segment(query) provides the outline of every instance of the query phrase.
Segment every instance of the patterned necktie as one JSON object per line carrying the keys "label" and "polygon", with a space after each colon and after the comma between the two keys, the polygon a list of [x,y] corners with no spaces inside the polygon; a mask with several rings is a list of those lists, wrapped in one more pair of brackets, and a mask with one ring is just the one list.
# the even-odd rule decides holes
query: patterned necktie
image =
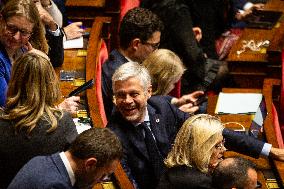
{"label": "patterned necktie", "polygon": [[[145,132],[145,143],[148,151],[149,157],[149,158],[154,169],[154,172],[157,178],[158,179],[159,179],[164,170],[164,167],[163,158],[157,146],[157,144],[154,137],[152,132],[147,124],[148,123],[143,122],[141,125]],[[151,123],[149,122],[148,122],[149,124]]]}

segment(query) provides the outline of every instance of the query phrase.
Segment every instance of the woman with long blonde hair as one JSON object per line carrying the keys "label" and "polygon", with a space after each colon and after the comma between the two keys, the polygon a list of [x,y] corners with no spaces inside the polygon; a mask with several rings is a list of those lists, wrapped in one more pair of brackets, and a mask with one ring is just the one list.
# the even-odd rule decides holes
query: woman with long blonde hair
{"label": "woman with long blonde hair", "polygon": [[7,93],[7,100],[5,108],[0,112],[0,154],[1,158],[0,163],[0,187],[6,187],[14,176],[25,163],[34,156],[51,154],[58,151],[62,151],[74,140],[77,135],[76,128],[71,116],[67,113],[57,108],[56,104],[60,98],[59,83],[54,70],[47,56],[42,53],[40,54],[33,51],[27,53],[22,56],[14,63]]}

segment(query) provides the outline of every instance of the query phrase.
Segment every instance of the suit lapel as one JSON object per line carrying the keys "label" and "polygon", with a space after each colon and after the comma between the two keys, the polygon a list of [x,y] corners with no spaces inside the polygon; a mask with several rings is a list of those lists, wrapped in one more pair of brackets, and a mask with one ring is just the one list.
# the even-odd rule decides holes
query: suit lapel
{"label": "suit lapel", "polygon": [[167,155],[168,151],[168,144],[169,144],[167,132],[165,126],[162,124],[166,124],[164,122],[161,114],[157,114],[154,108],[149,105],[147,106],[151,124],[150,126],[153,133],[155,137],[158,148],[162,156],[164,157]]}

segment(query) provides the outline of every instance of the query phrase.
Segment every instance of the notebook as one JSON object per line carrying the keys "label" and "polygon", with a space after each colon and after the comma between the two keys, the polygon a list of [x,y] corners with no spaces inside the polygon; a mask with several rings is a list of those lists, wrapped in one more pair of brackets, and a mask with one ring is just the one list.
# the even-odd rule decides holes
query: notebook
{"label": "notebook", "polygon": [[281,16],[282,14],[282,12],[278,11],[258,10],[254,10],[252,14],[248,16],[245,20],[247,24],[246,28],[253,28],[268,29],[272,29],[275,25]]}

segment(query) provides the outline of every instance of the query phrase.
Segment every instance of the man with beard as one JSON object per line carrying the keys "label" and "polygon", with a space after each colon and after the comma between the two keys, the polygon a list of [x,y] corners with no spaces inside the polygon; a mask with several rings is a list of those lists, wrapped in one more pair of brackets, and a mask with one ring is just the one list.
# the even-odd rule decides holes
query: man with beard
{"label": "man with beard", "polygon": [[[124,155],[121,163],[127,175],[136,187],[142,189],[155,188],[165,168],[163,160],[167,155],[175,138],[177,132],[190,115],[181,111],[176,107],[170,103],[167,96],[151,96],[152,91],[151,78],[146,68],[138,63],[130,62],[122,65],[114,72],[112,79],[112,85],[114,96],[114,103],[116,107],[116,111],[112,116],[107,126],[115,132],[122,142]],[[225,147],[230,150],[245,154],[253,157],[257,157],[261,154],[268,156],[271,155],[279,159],[284,160],[284,150],[274,148],[269,144],[259,141],[255,138],[240,134],[228,129],[224,129],[222,134],[226,141]]]}
{"label": "man with beard", "polygon": [[92,188],[97,183],[103,180],[105,177],[113,172],[117,166],[122,156],[122,147],[120,142],[116,135],[108,129],[104,128],[92,128],[80,134],[71,145],[68,151],[54,154],[50,156],[38,156],[30,160],[17,174],[8,187],[10,189],[20,188],[23,189],[48,189],[52,188],[71,189],[83,189]]}

